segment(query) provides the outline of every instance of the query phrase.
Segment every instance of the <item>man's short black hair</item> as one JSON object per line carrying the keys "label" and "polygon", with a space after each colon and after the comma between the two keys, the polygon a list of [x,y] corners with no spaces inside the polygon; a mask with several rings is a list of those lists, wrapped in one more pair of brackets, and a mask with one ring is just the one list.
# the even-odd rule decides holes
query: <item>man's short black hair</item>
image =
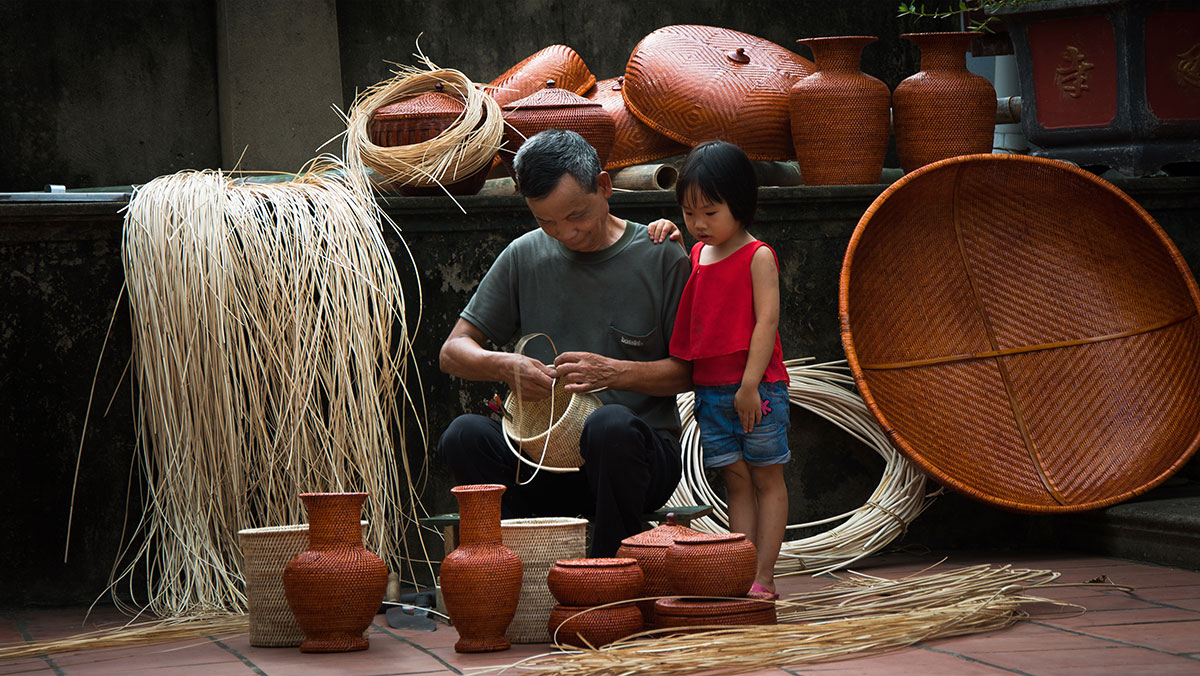
{"label": "man's short black hair", "polygon": [[698,145],[689,152],[679,173],[676,185],[676,199],[681,205],[689,194],[696,192],[714,203],[726,203],[734,219],[747,229],[753,221],[757,199],[757,178],[753,165],[742,149],[735,145],[724,141],[710,141]]}
{"label": "man's short black hair", "polygon": [[578,133],[566,130],[550,129],[539,133],[525,141],[518,151],[514,159],[517,187],[524,197],[535,199],[544,197],[554,190],[564,174],[571,174],[585,191],[593,193],[598,190],[598,176],[602,170],[596,150]]}

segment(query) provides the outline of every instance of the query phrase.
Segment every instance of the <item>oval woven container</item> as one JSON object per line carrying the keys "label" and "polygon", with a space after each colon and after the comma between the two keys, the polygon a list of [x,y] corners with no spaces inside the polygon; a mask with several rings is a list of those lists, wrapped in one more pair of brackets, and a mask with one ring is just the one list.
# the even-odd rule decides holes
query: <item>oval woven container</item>
{"label": "oval woven container", "polygon": [[554,79],[560,88],[581,95],[588,93],[596,83],[596,79],[579,55],[571,48],[565,45],[551,45],[536,52],[512,67],[490,83],[486,89],[501,107],[507,104],[525,97],[543,88],[547,80]]}
{"label": "oval woven container", "polygon": [[[641,597],[653,597],[666,596],[672,593],[667,574],[667,552],[677,536],[697,535],[701,532],[678,524],[674,513],[667,513],[666,522],[656,527],[623,540],[617,552],[617,557],[630,557],[636,560],[644,575],[643,587],[640,593]],[[647,626],[656,626],[653,600],[638,601],[638,606],[642,611]]]}
{"label": "oval woven container", "polygon": [[569,606],[596,606],[634,598],[642,590],[644,575],[634,558],[592,558],[587,559],[559,560],[548,572],[547,585],[559,604]]}
{"label": "oval woven container", "polygon": [[659,160],[688,152],[688,147],[657,132],[642,122],[630,112],[623,99],[624,75],[617,78],[599,81],[591,98],[600,103],[614,121],[615,129],[613,148],[604,169],[612,170]]}
{"label": "oval woven container", "polygon": [[594,608],[557,605],[552,609],[548,623],[549,633],[557,643],[585,647],[589,644],[593,647],[599,647],[638,632],[643,629],[643,620],[640,610],[633,604],[623,604],[615,606]]}
{"label": "oval woven container", "polygon": [[794,158],[788,103],[790,87],[814,70],[813,64],[788,49],[758,37],[729,29],[697,25],[676,25],[660,28],[645,36],[634,49],[626,66],[623,95],[630,112],[655,131],[690,147],[709,140],[722,139],[740,146],[752,160],[788,160]]}
{"label": "oval woven container", "polygon": [[941,483],[989,504],[1021,512],[1076,512],[1110,505],[1149,491],[1184,465],[1200,444],[1200,290],[1180,253],[1146,211],[1112,184],[1063,162],[1016,155],[973,155],[940,161],[901,178],[874,201],[852,235],[841,273],[839,311],[847,359],[865,403],[896,447]]}
{"label": "oval woven container", "polygon": [[545,643],[551,640],[547,629],[550,611],[556,603],[547,584],[547,575],[556,560],[582,558],[586,553],[586,519],[558,517],[507,519],[501,521],[502,543],[519,556],[523,570],[519,600],[514,617],[504,635],[511,643]]}
{"label": "oval woven container", "polygon": [[613,146],[615,127],[613,120],[599,103],[558,87],[555,80],[547,80],[544,88],[526,97],[503,106],[502,111],[505,123],[504,144],[499,153],[502,160],[512,175],[513,158],[526,139],[548,129],[563,129],[577,132],[596,149],[601,165],[605,166]]}
{"label": "oval woven container", "polygon": [[726,600],[710,600],[667,597],[656,601],[655,610],[659,628],[674,627],[772,625],[777,623],[775,602],[748,599]]}
{"label": "oval woven container", "polygon": [[754,545],[741,533],[700,534],[677,537],[667,551],[666,568],[668,582],[673,593],[682,596],[742,597],[751,589],[757,569],[757,554]]}

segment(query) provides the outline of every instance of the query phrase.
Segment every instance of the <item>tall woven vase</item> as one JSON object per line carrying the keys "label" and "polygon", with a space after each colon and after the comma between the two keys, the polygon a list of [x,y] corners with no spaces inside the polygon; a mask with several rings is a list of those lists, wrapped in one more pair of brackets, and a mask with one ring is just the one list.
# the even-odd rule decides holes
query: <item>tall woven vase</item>
{"label": "tall woven vase", "polygon": [[878,40],[870,35],[804,39],[796,41],[812,48],[817,71],[791,86],[789,100],[790,120],[793,141],[804,185],[875,184],[880,179],[889,138],[889,115],[892,93],[883,82],[860,71],[861,54],[865,46]]}
{"label": "tall woven vase", "polygon": [[488,652],[508,649],[511,644],[504,634],[515,614],[522,583],[522,565],[518,556],[503,544],[500,523],[500,499],[506,487],[497,484],[460,485],[451,489],[459,503],[460,521],[460,545],[442,560],[440,582],[447,611],[460,636],[454,647],[457,652]]}
{"label": "tall woven vase", "polygon": [[307,638],[300,646],[301,652],[342,652],[368,649],[369,644],[363,634],[378,611],[387,583],[387,569],[381,559],[363,546],[360,516],[367,493],[301,493],[309,518],[309,548],[296,556],[283,571],[283,583],[288,604]]}
{"label": "tall woven vase", "polygon": [[994,87],[984,78],[966,70],[965,53],[976,34],[967,32],[905,34],[901,36],[919,45],[921,52],[921,71],[902,81],[893,93],[893,121],[900,164],[906,173],[930,163],[951,157],[977,153],[990,153],[992,148],[996,113],[996,96]]}

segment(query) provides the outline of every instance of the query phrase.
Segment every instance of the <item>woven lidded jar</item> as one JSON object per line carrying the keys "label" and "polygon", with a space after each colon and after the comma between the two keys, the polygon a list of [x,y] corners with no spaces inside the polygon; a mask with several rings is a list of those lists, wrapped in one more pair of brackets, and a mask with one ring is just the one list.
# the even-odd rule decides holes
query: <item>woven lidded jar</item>
{"label": "woven lidded jar", "polygon": [[699,533],[677,537],[667,551],[666,564],[668,582],[673,593],[682,596],[742,597],[749,591],[754,581],[757,569],[757,553],[753,544],[742,533],[727,533],[719,534]]}
{"label": "woven lidded jar", "polygon": [[547,80],[545,88],[519,100],[503,106],[502,112],[505,123],[504,139],[505,143],[500,152],[501,159],[511,174],[513,158],[525,140],[547,129],[561,129],[577,132],[595,148],[598,154],[601,166],[605,166],[612,149],[615,135],[615,126],[613,120],[601,104],[557,87],[555,80]]}
{"label": "woven lidded jar", "polygon": [[638,632],[643,629],[643,616],[635,604],[622,604],[617,606],[593,607],[569,606],[557,605],[551,612],[548,627],[553,640],[560,644],[568,644],[584,648],[589,644],[594,647],[599,647]]}
{"label": "woven lidded jar", "polygon": [[722,599],[690,599],[669,597],[660,599],[654,605],[659,628],[671,627],[768,625],[777,624],[775,602],[750,599],[738,599],[734,600]]}
{"label": "woven lidded jar", "polygon": [[644,575],[634,558],[590,558],[558,561],[548,572],[547,583],[551,592],[560,604],[570,606],[596,606],[630,599],[638,596],[643,584]]}
{"label": "woven lidded jar", "polygon": [[[371,143],[381,147],[388,147],[417,144],[435,138],[458,120],[465,110],[465,104],[458,98],[445,93],[443,83],[437,82],[433,92],[427,92],[398,101],[381,108],[374,113],[368,129]],[[455,195],[469,195],[478,193],[486,180],[491,167],[487,165],[458,181],[443,183],[445,191],[436,185],[392,184],[383,186],[409,196],[428,196],[449,193]]]}
{"label": "woven lidded jar", "polygon": [[[616,556],[635,558],[644,575],[644,580],[640,596],[645,597],[667,596],[673,594],[667,578],[666,563],[667,552],[676,537],[687,535],[698,535],[700,532],[685,526],[680,526],[674,513],[667,513],[666,523],[623,540]],[[648,625],[655,626],[653,600],[638,602]]]}

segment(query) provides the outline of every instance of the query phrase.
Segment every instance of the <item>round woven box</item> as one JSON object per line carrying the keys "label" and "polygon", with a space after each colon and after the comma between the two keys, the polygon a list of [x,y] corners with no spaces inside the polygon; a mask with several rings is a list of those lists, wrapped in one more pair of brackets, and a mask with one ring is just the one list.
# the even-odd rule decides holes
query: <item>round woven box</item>
{"label": "round woven box", "polygon": [[644,575],[634,558],[592,558],[583,559],[559,560],[551,567],[546,580],[551,593],[560,604],[570,606],[596,606],[630,599],[638,596],[643,584]]}
{"label": "round woven box", "polygon": [[522,584],[516,613],[505,634],[511,643],[546,643],[551,639],[547,628],[550,612],[556,603],[547,585],[548,572],[556,561],[583,557],[586,552],[586,519],[558,517],[507,519],[501,521],[502,543],[520,557],[523,569]]}
{"label": "round woven box", "polygon": [[636,605],[631,603],[604,607],[584,607],[556,605],[551,612],[548,625],[551,636],[557,643],[583,647],[589,644],[593,647],[599,647],[643,630],[643,618]]}
{"label": "round woven box", "polygon": [[513,175],[512,164],[517,152],[526,140],[547,129],[560,129],[573,131],[581,135],[596,150],[601,166],[605,166],[611,153],[615,131],[614,121],[600,103],[561,88],[553,79],[546,81],[544,88],[528,96],[503,106],[502,111],[505,124],[504,145],[499,153],[502,160]]}
{"label": "round woven box", "polygon": [[754,545],[741,533],[700,533],[677,537],[667,552],[666,561],[667,580],[673,593],[682,596],[743,597],[752,588],[757,568],[757,554]]}
{"label": "round woven box", "polygon": [[[692,535],[701,533],[685,526],[678,526],[675,513],[669,513],[664,524],[622,540],[621,546],[617,552],[617,557],[630,557],[636,559],[644,575],[644,581],[640,596],[645,597],[667,596],[672,593],[668,580],[666,563],[667,553],[675,538],[684,535]],[[647,626],[655,627],[654,600],[638,601]]]}
{"label": "round woven box", "polygon": [[[256,647],[297,647],[306,639],[286,600],[282,576],[285,568],[289,562],[308,547],[308,524],[244,529],[237,532],[243,556],[243,571],[248,610],[249,644]],[[368,522],[361,521],[364,537]]]}
{"label": "round woven box", "polygon": [[1066,163],[1024,156],[991,154],[956,157],[928,165],[898,180],[874,201],[852,235],[841,272],[839,309],[846,356],[864,401],[893,443],[937,481],[990,504],[1022,512],[1076,512],[1113,504],[1148,491],[1184,465],[1200,444],[1200,290],[1177,249],[1144,209],[1111,184]]}
{"label": "round woven box", "polygon": [[771,625],[777,624],[776,610],[774,602],[747,599],[743,600],[712,600],[677,598],[669,597],[656,600],[655,609],[659,628],[672,627]]}
{"label": "round woven box", "polygon": [[634,49],[626,66],[623,96],[631,113],[657,132],[690,147],[709,140],[722,139],[740,146],[752,160],[786,160],[794,158],[788,103],[791,86],[814,71],[813,64],[788,49],[758,37],[730,29],[696,25],[676,25],[660,28],[645,36]]}

